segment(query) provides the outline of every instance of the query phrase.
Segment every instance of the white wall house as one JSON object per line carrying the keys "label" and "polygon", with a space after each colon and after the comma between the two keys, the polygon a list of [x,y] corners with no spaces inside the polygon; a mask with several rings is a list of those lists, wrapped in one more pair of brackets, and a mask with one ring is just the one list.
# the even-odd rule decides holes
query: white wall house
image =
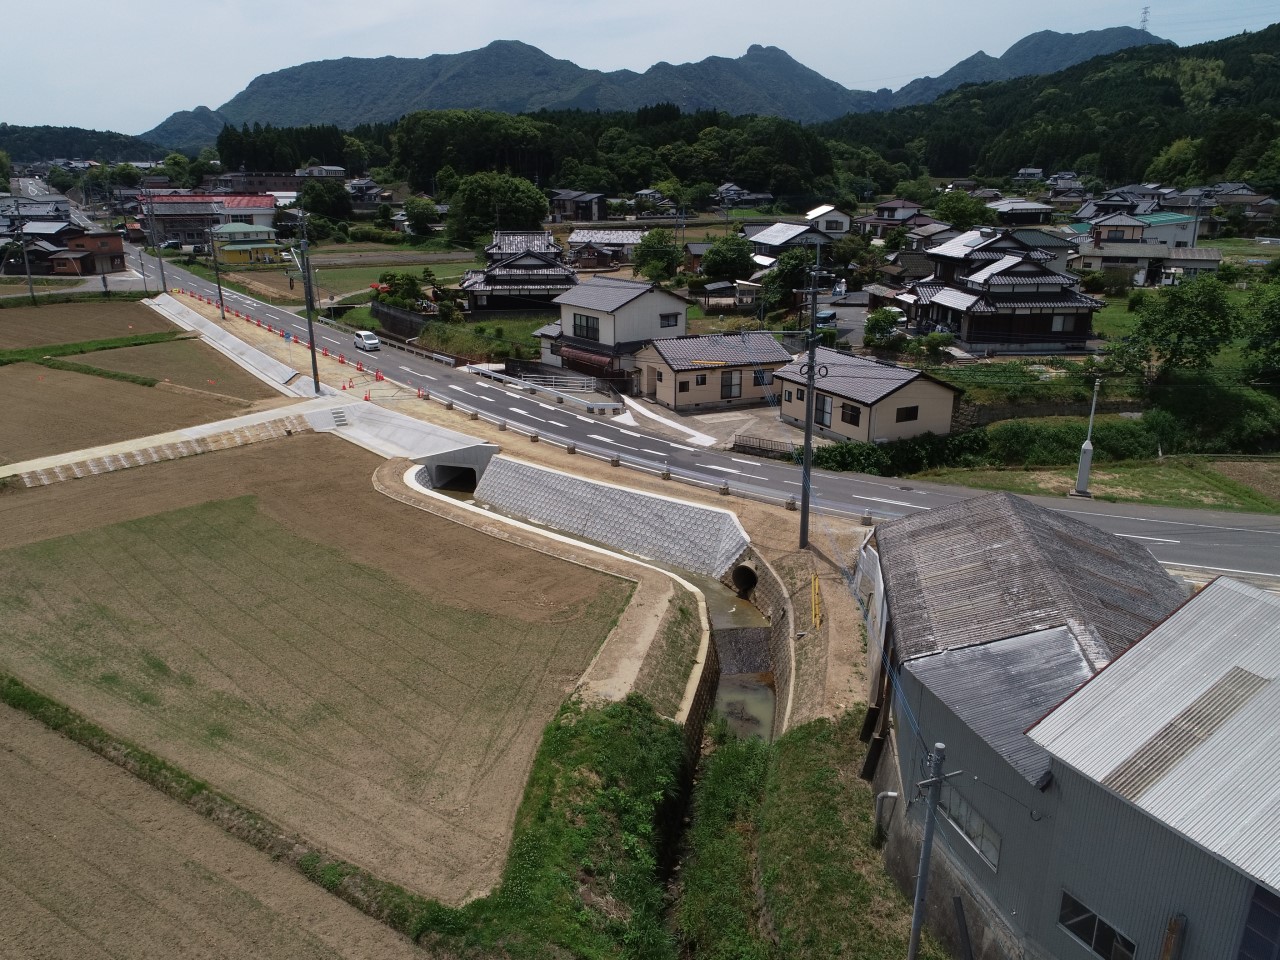
{"label": "white wall house", "polygon": [[687,301],[648,282],[609,277],[593,277],[554,298],[562,313],[558,324],[551,324],[536,332],[542,342],[542,361],[550,365],[572,367],[598,373],[635,370],[634,353],[654,339],[685,336],[687,329]]}

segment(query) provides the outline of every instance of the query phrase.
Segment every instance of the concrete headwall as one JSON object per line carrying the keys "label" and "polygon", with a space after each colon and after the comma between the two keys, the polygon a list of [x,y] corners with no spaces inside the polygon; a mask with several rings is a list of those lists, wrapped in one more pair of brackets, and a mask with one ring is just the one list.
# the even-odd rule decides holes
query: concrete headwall
{"label": "concrete headwall", "polygon": [[493,458],[476,488],[476,501],[490,504],[512,515],[522,517],[647,559],[720,578],[749,546],[749,539],[735,515],[729,511],[635,491],[500,457]]}
{"label": "concrete headwall", "polygon": [[[794,688],[794,651],[795,619],[787,589],[778,574],[754,548],[749,548],[737,561],[752,563],[756,569],[757,583],[751,594],[751,601],[770,622],[770,628],[757,630],[723,631],[732,635],[727,640],[726,647],[735,659],[734,666],[742,664],[761,664],[732,670],[726,662],[726,649],[720,649],[722,668],[725,674],[771,671],[774,677],[775,709],[771,738],[776,739],[786,732],[790,718]],[[718,641],[721,631],[714,634]]]}

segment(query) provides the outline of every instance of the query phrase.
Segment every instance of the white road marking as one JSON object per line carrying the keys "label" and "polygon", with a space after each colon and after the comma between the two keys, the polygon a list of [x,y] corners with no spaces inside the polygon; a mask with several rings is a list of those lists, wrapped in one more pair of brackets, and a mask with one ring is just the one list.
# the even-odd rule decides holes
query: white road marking
{"label": "white road marking", "polygon": [[658,451],[647,448],[641,448],[641,452],[646,452],[657,456],[661,456],[665,457],[667,453],[663,451]]}
{"label": "white road marking", "polygon": [[618,427],[616,429],[623,434],[642,439],[647,439],[648,437],[644,434]]}
{"label": "white road marking", "polygon": [[741,471],[735,468],[723,467],[723,466],[707,464],[704,468],[718,471],[736,474],[741,474]]}
{"label": "white road marking", "polygon": [[1218,572],[1240,574],[1269,577],[1273,577],[1276,575],[1275,571],[1265,572],[1227,568],[1197,564],[1187,563],[1176,561],[1163,561],[1164,565],[1180,568],[1209,570]]}
{"label": "white road marking", "polygon": [[755,465],[757,461],[750,460],[738,458],[729,458],[732,460],[739,463],[751,465]]}
{"label": "white road marking", "polygon": [[907,502],[871,497],[857,495],[853,495],[852,499],[910,507],[922,510],[930,510],[933,508]]}
{"label": "white road marking", "polygon": [[463,393],[469,396],[477,396],[464,388],[458,385],[449,385],[449,388]]}
{"label": "white road marking", "polygon": [[543,418],[537,416],[527,412],[519,408],[512,406],[509,409],[516,413],[520,414],[526,417],[537,420],[540,422],[546,423],[547,421]]}
{"label": "white road marking", "polygon": [[782,482],[785,484],[795,485],[798,486],[802,486],[802,483],[798,481],[783,480]]}
{"label": "white road marking", "polygon": [[595,424],[595,421],[588,417],[583,416],[574,414],[574,416],[579,420],[588,423]]}
{"label": "white road marking", "polygon": [[341,342],[331,337],[326,336],[322,336],[322,339],[336,344]]}
{"label": "white road marking", "polygon": [[595,439],[612,445],[622,447],[626,449],[639,451],[639,448],[622,443],[600,435],[591,434],[593,435],[588,435],[591,439]]}
{"label": "white road marking", "polygon": [[670,446],[687,451],[696,452],[698,448],[689,446],[671,441],[666,441]]}
{"label": "white road marking", "polygon": [[1180,544],[1181,540],[1176,540],[1135,535],[1123,534],[1117,534],[1117,536],[1130,539],[1136,539],[1161,543]]}

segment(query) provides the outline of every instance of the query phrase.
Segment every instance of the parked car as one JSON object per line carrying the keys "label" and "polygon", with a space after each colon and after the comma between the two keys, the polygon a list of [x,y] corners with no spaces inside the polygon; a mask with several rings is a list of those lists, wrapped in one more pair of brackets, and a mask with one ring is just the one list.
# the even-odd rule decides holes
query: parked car
{"label": "parked car", "polygon": [[816,313],[816,326],[820,328],[834,328],[837,324],[837,313],[833,310],[823,310]]}
{"label": "parked car", "polygon": [[199,255],[205,254],[207,252],[205,246],[202,244],[194,244],[191,249],[191,253]]}
{"label": "parked car", "polygon": [[182,242],[179,240],[165,240],[160,245],[160,249],[165,250],[182,250]]}
{"label": "parked car", "polygon": [[357,349],[367,351],[375,351],[380,349],[380,339],[370,331],[359,331],[355,333],[354,344]]}

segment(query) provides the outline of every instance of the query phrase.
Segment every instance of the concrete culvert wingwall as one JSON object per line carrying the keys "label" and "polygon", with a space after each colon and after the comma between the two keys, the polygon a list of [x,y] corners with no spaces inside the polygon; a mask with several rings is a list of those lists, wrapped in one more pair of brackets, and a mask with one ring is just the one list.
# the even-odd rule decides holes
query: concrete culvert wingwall
{"label": "concrete culvert wingwall", "polygon": [[749,599],[758,582],[758,572],[754,563],[748,559],[733,566],[731,577],[733,588],[742,599]]}

